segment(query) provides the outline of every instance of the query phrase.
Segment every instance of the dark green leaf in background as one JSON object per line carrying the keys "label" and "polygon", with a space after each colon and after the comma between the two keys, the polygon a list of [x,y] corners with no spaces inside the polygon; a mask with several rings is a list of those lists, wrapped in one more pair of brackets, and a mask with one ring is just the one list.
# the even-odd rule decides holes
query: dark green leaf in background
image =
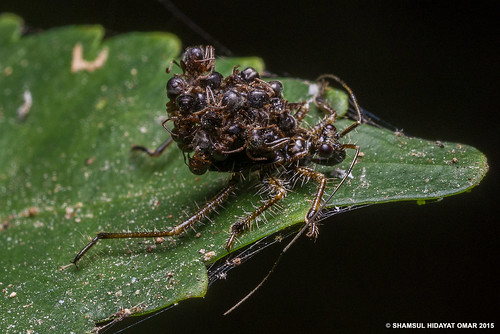
{"label": "dark green leaf in background", "polygon": [[[132,33],[102,41],[103,31],[100,26],[68,27],[20,38],[21,19],[5,14],[0,20],[0,217],[2,225],[0,232],[0,285],[2,292],[0,329],[4,332],[47,332],[52,329],[62,333],[90,331],[97,321],[103,320],[125,308],[136,308],[142,312],[149,312],[187,298],[204,296],[208,282],[206,264],[226,255],[224,245],[231,224],[253,208],[260,200],[253,182],[241,186],[238,192],[212,220],[196,226],[196,231],[155,244],[154,240],[108,240],[99,242],[81,261],[77,270],[74,266],[63,269],[96,232],[162,230],[179,222],[222,187],[230,175],[211,173],[198,177],[189,172],[178,149],[173,146],[157,159],[130,152],[131,144],[142,144],[153,148],[169,136],[159,124],[165,116],[165,67],[182,52],[177,37],[164,33]],[[488,169],[485,156],[470,146],[445,142],[437,143],[398,135],[390,131],[363,124],[344,141],[359,144],[363,153],[348,181],[333,199],[330,206],[346,206],[404,200],[432,200],[466,191],[478,184]],[[291,191],[275,215],[266,215],[267,221],[241,237],[235,248],[242,247],[283,228],[302,221],[315,189],[315,183]],[[107,59],[91,71],[71,72],[73,53],[78,43],[82,46],[83,58],[89,61],[97,59],[102,52],[107,52]],[[309,99],[310,82],[284,78],[285,95],[291,102]],[[218,59],[217,70],[227,76],[235,65],[250,66],[262,70],[264,66],[259,58]],[[329,102],[345,113],[347,106],[347,95],[333,89],[329,94]],[[346,161],[338,166],[317,168],[332,177],[347,168],[353,153],[349,151]],[[349,125],[349,120],[339,120],[339,130]]]}

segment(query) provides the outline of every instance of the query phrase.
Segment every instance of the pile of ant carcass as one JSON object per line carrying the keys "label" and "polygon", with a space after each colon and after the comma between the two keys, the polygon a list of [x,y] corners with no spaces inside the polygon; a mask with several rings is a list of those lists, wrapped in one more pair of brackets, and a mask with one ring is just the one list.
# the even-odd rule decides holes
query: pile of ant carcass
{"label": "pile of ant carcass", "polygon": [[[308,130],[299,126],[309,110],[307,102],[290,103],[282,97],[283,85],[278,81],[267,82],[260,79],[256,70],[250,67],[241,71],[234,67],[233,74],[225,78],[215,70],[214,47],[191,47],[186,50],[180,65],[184,73],[175,75],[167,82],[167,95],[170,100],[167,104],[167,112],[174,125],[171,134],[181,150],[188,154],[189,168],[195,174],[202,174],[209,170],[224,172],[237,172],[289,165],[307,165],[310,161],[328,165],[333,165],[345,160],[345,151],[338,141],[339,135],[334,126],[335,117],[331,117]],[[322,106],[327,106],[322,99]],[[319,158],[312,157],[317,153]],[[330,114],[335,112],[329,108]]]}

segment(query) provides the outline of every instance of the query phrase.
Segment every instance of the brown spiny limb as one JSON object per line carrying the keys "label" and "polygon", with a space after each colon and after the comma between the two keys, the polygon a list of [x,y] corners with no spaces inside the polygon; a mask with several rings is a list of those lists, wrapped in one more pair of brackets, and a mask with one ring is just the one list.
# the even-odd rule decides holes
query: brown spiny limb
{"label": "brown spiny limb", "polygon": [[281,200],[286,196],[286,190],[283,184],[283,181],[275,177],[271,177],[267,179],[268,186],[270,187],[270,193],[274,195],[266,200],[263,204],[254,211],[242,219],[235,223],[231,227],[231,235],[228,240],[226,244],[226,249],[229,251],[232,247],[235,241],[237,236],[241,234],[250,227],[253,221],[271,207]]}
{"label": "brown spiny limb", "polygon": [[321,208],[321,203],[325,189],[326,189],[327,179],[325,175],[321,173],[306,167],[297,167],[296,170],[299,175],[305,178],[310,178],[318,183],[318,187],[310,208],[308,212],[305,217],[306,224],[309,225],[309,230],[306,236],[313,238],[317,238],[319,233],[317,222],[318,221],[317,216]]}
{"label": "brown spiny limb", "polygon": [[227,186],[192,215],[181,223],[165,231],[139,232],[120,232],[114,233],[102,232],[97,234],[76,256],[72,262],[76,265],[85,253],[101,239],[113,239],[136,238],[147,238],[171,236],[178,235],[184,232],[188,228],[198,222],[212,212],[224,202],[235,189],[238,182],[238,176],[234,175]]}

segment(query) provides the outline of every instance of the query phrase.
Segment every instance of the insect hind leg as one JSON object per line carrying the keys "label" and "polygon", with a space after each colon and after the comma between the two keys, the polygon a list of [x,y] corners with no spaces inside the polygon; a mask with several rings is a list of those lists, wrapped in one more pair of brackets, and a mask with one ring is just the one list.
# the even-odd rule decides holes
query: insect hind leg
{"label": "insect hind leg", "polygon": [[142,232],[111,232],[113,233],[103,232],[99,233],[77,254],[72,263],[76,265],[87,251],[95,245],[96,245],[99,240],[108,239],[144,238],[174,236],[179,235],[214,211],[225,201],[236,188],[240,178],[235,174],[229,182],[229,184],[215,196],[207,202],[191,216],[175,226],[164,231]]}

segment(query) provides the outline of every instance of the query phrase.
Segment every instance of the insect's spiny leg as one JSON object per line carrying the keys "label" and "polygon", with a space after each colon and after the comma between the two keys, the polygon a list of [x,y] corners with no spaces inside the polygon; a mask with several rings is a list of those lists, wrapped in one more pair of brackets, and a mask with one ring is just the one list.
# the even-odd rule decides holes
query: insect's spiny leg
{"label": "insect's spiny leg", "polygon": [[260,206],[248,215],[231,226],[231,235],[228,240],[226,244],[226,249],[229,251],[232,247],[235,241],[237,236],[241,234],[250,227],[253,221],[259,216],[286,196],[286,190],[282,180],[275,177],[269,177],[267,181],[270,191],[274,195],[268,199]]}
{"label": "insect's spiny leg", "polygon": [[132,146],[131,150],[136,150],[146,152],[149,156],[153,157],[157,157],[161,155],[169,145],[173,142],[173,138],[170,137],[153,151],[143,146],[135,145]]}
{"label": "insect's spiny leg", "polygon": [[101,239],[113,239],[134,238],[138,238],[161,237],[178,235],[184,232],[188,228],[205,217],[212,212],[226,200],[235,189],[239,179],[237,175],[234,175],[227,186],[214,197],[206,203],[191,216],[181,223],[165,231],[141,232],[124,232],[110,233],[106,232],[98,233],[96,237],[93,238],[91,242],[86,245],[76,256],[72,262],[73,264],[77,264],[84,254]]}
{"label": "insect's spiny leg", "polygon": [[327,181],[327,177],[323,174],[306,167],[297,167],[296,170],[298,174],[305,178],[312,178],[318,183],[318,187],[310,208],[305,218],[306,224],[309,225],[309,230],[306,236],[317,238],[319,232],[317,224],[317,216],[321,208],[321,203],[324,192],[326,188]]}
{"label": "insect's spiny leg", "polygon": [[360,121],[356,121],[356,122],[352,124],[341,132],[339,136],[340,139],[342,137],[353,130],[361,124],[361,122]]}
{"label": "insect's spiny leg", "polygon": [[187,228],[191,226],[205,217],[212,212],[224,202],[235,189],[237,184],[237,178],[233,177],[228,185],[228,186],[199,209],[190,217],[183,222],[179,224],[172,228],[172,235],[176,235],[180,234]]}

